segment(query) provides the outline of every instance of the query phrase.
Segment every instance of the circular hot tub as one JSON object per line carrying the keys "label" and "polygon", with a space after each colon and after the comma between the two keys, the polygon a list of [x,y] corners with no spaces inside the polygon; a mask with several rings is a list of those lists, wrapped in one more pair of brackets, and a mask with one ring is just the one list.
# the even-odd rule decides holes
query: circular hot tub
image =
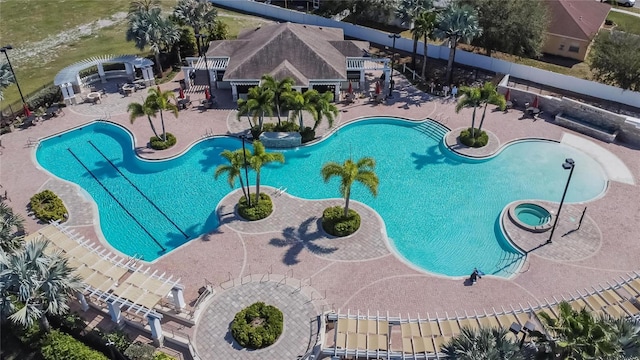
{"label": "circular hot tub", "polygon": [[542,232],[548,230],[551,226],[552,214],[547,209],[540,205],[528,202],[519,202],[512,205],[509,209],[509,216],[514,223],[523,229],[535,232]]}

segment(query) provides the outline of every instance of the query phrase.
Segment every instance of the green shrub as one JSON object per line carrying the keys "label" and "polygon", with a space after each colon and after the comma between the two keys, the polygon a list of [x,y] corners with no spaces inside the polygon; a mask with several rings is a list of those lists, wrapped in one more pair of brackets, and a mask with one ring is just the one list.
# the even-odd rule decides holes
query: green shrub
{"label": "green shrub", "polygon": [[261,302],[257,302],[239,312],[235,316],[231,326],[231,332],[234,338],[241,346],[253,349],[258,349],[266,347],[274,343],[282,333],[283,327],[283,315],[281,311],[275,307]]}
{"label": "green shrub", "polygon": [[56,194],[49,190],[45,190],[31,197],[30,202],[30,207],[36,217],[43,222],[58,221],[62,222],[66,221],[67,210],[62,201]]}
{"label": "green shrub", "polygon": [[312,128],[308,127],[305,127],[300,133],[302,138],[301,140],[303,144],[304,143],[311,141],[315,139],[315,132]]}
{"label": "green shrub", "polygon": [[116,330],[108,334],[102,336],[108,342],[113,342],[112,346],[114,346],[118,351],[123,352],[127,350],[133,342],[129,338],[129,337],[124,331],[120,330]]}
{"label": "green shrub", "polygon": [[274,131],[279,132],[298,132],[300,128],[299,129],[299,125],[294,122],[288,121],[284,121],[279,124],[281,125],[275,124]]}
{"label": "green shrub", "polygon": [[460,134],[460,140],[464,145],[477,148],[485,146],[488,142],[488,134],[484,131],[478,131],[478,129],[475,129],[475,137],[472,137],[471,134],[472,128],[467,128],[469,129],[462,130]]}
{"label": "green shrub", "polygon": [[264,123],[261,132],[258,125],[256,125],[251,128],[251,132],[253,139],[258,139],[262,132],[299,132],[299,125],[294,122],[288,121],[283,121],[279,124],[275,123]]}
{"label": "green shrub", "polygon": [[176,360],[176,358],[169,355],[163,352],[159,351],[158,351],[154,353],[153,360]]}
{"label": "green shrub", "polygon": [[71,336],[57,330],[53,330],[45,337],[41,351],[44,359],[49,360],[108,360],[108,358],[103,354],[90,348]]}
{"label": "green shrub", "polygon": [[176,137],[172,134],[167,132],[166,137],[167,141],[162,141],[162,139],[163,138],[154,136],[150,138],[150,146],[152,149],[159,150],[163,150],[171,147],[176,144]]}
{"label": "green shrub", "polygon": [[60,330],[75,337],[79,337],[86,327],[86,323],[78,314],[74,312],[75,313],[68,313],[63,315],[51,316],[49,318],[52,327],[58,328]]}
{"label": "green shrub", "polygon": [[344,208],[341,206],[335,206],[324,209],[322,223],[323,230],[332,235],[340,237],[351,235],[359,229],[361,221],[360,215],[353,209],[349,209],[347,218],[344,217]]}
{"label": "green shrub", "polygon": [[62,92],[59,86],[51,84],[38,91],[32,95],[26,100],[29,105],[30,109],[36,109],[47,106],[47,104],[52,104],[57,103],[63,100],[62,96]]}
{"label": "green shrub", "polygon": [[247,220],[254,221],[263,219],[267,217],[271,214],[273,210],[273,206],[271,198],[265,193],[260,193],[260,200],[256,203],[256,194],[250,194],[252,205],[250,208],[248,205],[246,199],[243,195],[238,203],[238,212],[241,217]]}
{"label": "green shrub", "polygon": [[138,341],[130,345],[124,353],[125,356],[132,360],[153,360],[154,358],[155,348],[150,345],[142,343]]}

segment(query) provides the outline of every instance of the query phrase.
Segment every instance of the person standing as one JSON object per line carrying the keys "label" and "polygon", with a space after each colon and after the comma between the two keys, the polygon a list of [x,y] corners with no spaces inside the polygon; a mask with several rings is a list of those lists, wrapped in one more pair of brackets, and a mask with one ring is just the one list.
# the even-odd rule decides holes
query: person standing
{"label": "person standing", "polygon": [[444,95],[444,97],[447,97],[448,95],[448,91],[449,93],[450,87],[448,85],[444,85],[443,89]]}
{"label": "person standing", "polygon": [[453,98],[457,98],[458,91],[458,87],[456,85],[452,85],[451,93]]}

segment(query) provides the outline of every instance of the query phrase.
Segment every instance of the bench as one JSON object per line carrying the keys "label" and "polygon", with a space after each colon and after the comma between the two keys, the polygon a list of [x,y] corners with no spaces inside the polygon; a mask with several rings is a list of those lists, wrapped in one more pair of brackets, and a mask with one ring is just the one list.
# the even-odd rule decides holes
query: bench
{"label": "bench", "polygon": [[610,128],[605,128],[570,116],[562,113],[560,113],[555,116],[555,122],[559,125],[579,132],[609,143],[614,141],[620,131],[612,127]]}

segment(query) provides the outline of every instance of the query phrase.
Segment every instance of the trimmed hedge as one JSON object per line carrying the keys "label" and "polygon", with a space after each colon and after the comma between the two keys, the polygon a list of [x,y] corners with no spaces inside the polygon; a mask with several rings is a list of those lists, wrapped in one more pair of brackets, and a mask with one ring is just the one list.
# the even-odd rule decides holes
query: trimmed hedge
{"label": "trimmed hedge", "polygon": [[333,206],[325,209],[323,213],[322,224],[324,231],[334,236],[342,237],[350,235],[357,231],[360,227],[361,221],[360,215],[353,209],[349,209],[347,218],[344,217],[344,207],[340,206]]}
{"label": "trimmed hedge", "polygon": [[300,132],[301,136],[301,142],[304,143],[311,141],[315,139],[315,132],[312,128],[308,127],[306,127]]}
{"label": "trimmed hedge", "polygon": [[249,195],[251,199],[252,203],[251,207],[248,206],[246,198],[243,195],[240,199],[238,203],[238,214],[243,218],[251,221],[260,220],[265,218],[269,216],[273,211],[273,206],[271,198],[265,193],[260,193],[260,199],[256,204],[256,195],[252,193]]}
{"label": "trimmed hedge", "polygon": [[258,139],[262,132],[299,132],[299,125],[294,122],[288,121],[283,121],[279,124],[275,123],[264,123],[261,131],[259,128],[259,125],[255,125],[250,129],[253,139]]}
{"label": "trimmed hedge", "polygon": [[163,150],[171,147],[176,144],[177,140],[175,136],[172,134],[167,132],[166,135],[167,141],[162,141],[162,139],[163,138],[154,136],[150,138],[150,147],[155,150]]}
{"label": "trimmed hedge", "polygon": [[47,360],[108,360],[108,358],[103,354],[90,348],[74,338],[70,335],[65,334],[57,330],[52,330],[44,339],[41,351],[44,359]]}
{"label": "trimmed hedge", "polygon": [[241,346],[253,349],[259,349],[274,344],[283,331],[283,314],[278,308],[261,302],[256,302],[236,314],[231,325],[231,332],[234,338]]}
{"label": "trimmed hedge", "polygon": [[40,220],[47,223],[53,220],[62,222],[66,221],[67,210],[62,201],[56,194],[49,190],[45,190],[31,197],[30,202],[30,207],[36,217]]}
{"label": "trimmed hedge", "polygon": [[132,360],[153,360],[154,358],[155,349],[153,346],[137,341],[129,346],[124,353],[126,357]]}
{"label": "trimmed hedge", "polygon": [[465,145],[472,147],[477,148],[485,146],[488,142],[488,134],[484,131],[478,131],[478,129],[475,129],[475,137],[472,137],[471,134],[472,128],[465,129],[467,130],[462,130],[459,137],[461,142]]}

